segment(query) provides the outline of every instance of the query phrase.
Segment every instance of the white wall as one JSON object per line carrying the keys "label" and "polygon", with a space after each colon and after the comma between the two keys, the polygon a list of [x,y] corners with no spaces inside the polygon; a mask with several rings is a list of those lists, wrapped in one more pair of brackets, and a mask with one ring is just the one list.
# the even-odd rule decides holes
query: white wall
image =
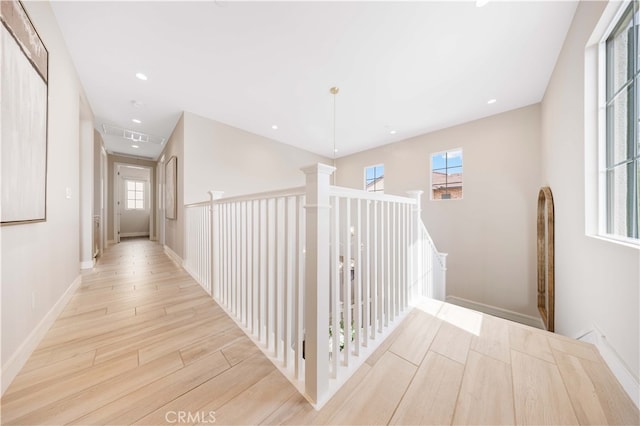
{"label": "white wall", "polygon": [[[23,364],[38,341],[39,323],[46,322],[53,316],[47,314],[59,308],[56,304],[73,285],[79,283],[79,127],[81,86],[48,2],[23,2],[49,53],[49,85],[47,199],[47,222],[0,227],[1,251],[1,334],[2,388],[3,392]],[[65,197],[69,190],[70,198]]]}
{"label": "white wall", "polygon": [[[337,160],[337,185],[363,189],[364,167],[383,163],[385,168],[385,193],[407,196],[406,191],[418,189],[423,190],[422,217],[439,251],[448,252],[447,295],[462,298],[537,318],[536,235],[537,194],[540,181],[540,106],[535,105],[508,112],[341,158]],[[432,153],[463,147],[464,195],[462,200],[431,201],[429,190],[430,157]]]}
{"label": "white wall", "polygon": [[208,190],[224,191],[225,196],[239,195],[305,185],[305,177],[299,168],[320,162],[329,162],[330,160],[312,153],[187,112],[184,112],[184,148],[185,164],[184,171],[185,189],[184,204],[208,200]]}
{"label": "white wall", "polygon": [[[593,135],[585,134],[585,126],[591,130],[597,119],[597,108],[589,108],[585,118],[585,95],[595,93],[595,79],[585,80],[585,47],[607,4],[603,2],[581,2],[579,6],[542,103],[542,141],[543,179],[554,191],[556,227],[556,331],[575,338],[596,328],[604,333],[608,342],[637,380],[640,375],[640,250],[589,237],[585,233],[585,216],[594,216],[585,210],[585,193],[593,199],[592,187],[585,188],[585,180],[593,182],[595,146],[585,151],[585,140],[591,139]],[[585,157],[589,162],[588,172],[585,176]]]}

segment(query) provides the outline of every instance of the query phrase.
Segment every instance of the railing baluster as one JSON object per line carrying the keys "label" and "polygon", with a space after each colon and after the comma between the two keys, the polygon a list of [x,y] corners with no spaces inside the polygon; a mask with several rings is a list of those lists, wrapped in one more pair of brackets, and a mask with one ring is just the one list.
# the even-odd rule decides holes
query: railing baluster
{"label": "railing baluster", "polygon": [[368,346],[371,322],[371,261],[371,252],[370,243],[372,239],[371,234],[370,214],[371,210],[370,207],[372,204],[370,200],[364,200],[365,206],[365,227],[363,233],[365,239],[364,244],[364,258],[362,267],[363,275],[363,345]]}
{"label": "railing baluster", "polygon": [[281,334],[282,320],[282,291],[281,287],[282,283],[282,273],[279,260],[281,259],[281,236],[282,230],[280,226],[281,211],[280,213],[281,198],[276,198],[274,201],[274,252],[274,294],[274,344],[275,358],[280,359],[280,346],[282,338]]}
{"label": "railing baluster", "polygon": [[359,356],[360,352],[362,328],[362,242],[362,219],[361,200],[355,200],[356,206],[356,212],[355,217],[356,219],[355,230],[354,257],[355,261],[354,279],[355,283],[354,306],[354,328],[355,332],[354,351],[354,356]]}
{"label": "railing baluster", "polygon": [[348,367],[351,350],[351,290],[352,286],[351,273],[351,218],[350,199],[345,197],[343,200],[344,206],[342,230],[343,246],[343,277],[342,288],[343,292],[342,296],[343,300],[342,319],[341,333],[344,337],[343,360],[344,365]]}
{"label": "railing baluster", "polygon": [[372,277],[371,282],[371,309],[372,313],[370,323],[371,321],[371,329],[370,333],[371,339],[376,339],[376,329],[379,315],[379,306],[378,302],[379,288],[379,272],[381,265],[378,252],[379,230],[379,226],[378,215],[379,205],[378,201],[372,201],[373,221],[371,228],[372,237],[373,237],[371,264]]}
{"label": "railing baluster", "polygon": [[390,266],[391,260],[390,250],[391,237],[392,219],[390,213],[390,203],[385,201],[385,218],[387,219],[385,223],[385,251],[386,255],[384,258],[385,267],[384,284],[384,327],[388,327],[391,313],[391,264]]}
{"label": "railing baluster", "polygon": [[284,268],[284,290],[283,294],[284,298],[283,305],[283,332],[284,336],[283,359],[285,368],[289,367],[290,350],[291,342],[291,280],[290,267],[292,254],[290,250],[290,230],[291,224],[289,220],[290,214],[290,205],[289,196],[284,199],[284,254],[283,258]]}
{"label": "railing baluster", "polygon": [[264,290],[266,286],[264,277],[265,257],[266,255],[263,246],[265,244],[265,240],[263,234],[266,230],[264,225],[263,204],[263,200],[258,200],[258,249],[259,253],[258,258],[258,298],[257,302],[258,316],[258,339],[262,343],[264,335],[263,331],[265,314],[264,303]]}
{"label": "railing baluster", "polygon": [[273,234],[271,231],[271,219],[273,215],[271,212],[271,203],[268,199],[265,201],[266,209],[266,253],[265,251],[266,259],[265,308],[265,313],[266,317],[265,321],[266,329],[266,347],[268,351],[271,349],[272,315],[273,311],[271,295],[272,297],[272,274],[273,270],[271,263],[273,256],[273,252],[271,240]]}
{"label": "railing baluster", "polygon": [[339,340],[340,295],[340,275],[339,266],[340,262],[339,245],[339,234],[340,220],[339,216],[340,206],[340,198],[334,196],[332,200],[331,231],[331,267],[330,298],[331,344],[331,377],[336,379],[338,368]]}
{"label": "railing baluster", "polygon": [[302,367],[303,348],[304,335],[303,334],[304,327],[303,322],[304,292],[304,250],[305,246],[304,239],[305,234],[304,229],[304,208],[303,210],[304,201],[302,196],[296,196],[296,245],[295,274],[297,285],[294,286],[296,308],[294,313],[295,319],[295,333],[296,343],[295,341],[294,376],[297,379],[301,379],[303,375]]}

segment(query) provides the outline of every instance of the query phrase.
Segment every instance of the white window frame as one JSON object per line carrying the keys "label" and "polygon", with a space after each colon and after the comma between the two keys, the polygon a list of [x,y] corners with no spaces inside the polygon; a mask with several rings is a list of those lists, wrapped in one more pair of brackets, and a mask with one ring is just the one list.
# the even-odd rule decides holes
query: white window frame
{"label": "white window frame", "polygon": [[[597,221],[598,237],[640,248],[640,238],[636,238],[609,233],[609,199],[607,173],[608,166],[607,162],[608,138],[607,105],[607,84],[608,80],[607,57],[607,40],[615,29],[629,7],[635,1],[631,0],[623,2],[613,17],[598,44],[598,64],[597,68],[598,76],[598,132],[597,136],[598,142],[597,154],[598,158]],[[640,79],[636,75],[634,84],[640,84]],[[636,108],[639,100],[635,99]],[[639,130],[636,126],[636,137]],[[640,39],[635,41],[640,44]],[[633,96],[638,96],[637,91]]]}
{"label": "white window frame", "polygon": [[[129,211],[138,210],[146,210],[147,205],[146,198],[147,189],[146,188],[146,181],[137,179],[125,178],[125,210],[131,210]],[[129,182],[138,183],[142,183],[142,202],[143,206],[139,208],[134,206],[133,208],[129,207],[129,191],[128,184]],[[141,192],[136,189],[134,189],[134,192]],[[137,202],[137,199],[133,200]]]}
{"label": "white window frame", "polygon": [[[462,200],[464,197],[464,151],[462,147],[453,148],[433,153],[429,156],[429,199],[432,201],[453,201]],[[456,151],[460,151],[463,159],[460,166],[462,169],[462,177],[461,182],[462,192],[460,198],[433,198],[433,160],[435,156],[446,154],[450,152],[454,152]],[[445,170],[449,169],[447,167]]]}
{"label": "white window frame", "polygon": [[[363,182],[364,182],[363,188],[366,192],[367,190],[367,170],[373,168],[382,167],[383,171],[382,175],[381,177],[385,178],[386,173],[384,169],[385,169],[384,163],[380,163],[380,164],[365,166],[363,170],[364,176]],[[369,192],[382,193],[383,195],[384,191],[384,186],[382,190],[378,190],[368,191]]]}

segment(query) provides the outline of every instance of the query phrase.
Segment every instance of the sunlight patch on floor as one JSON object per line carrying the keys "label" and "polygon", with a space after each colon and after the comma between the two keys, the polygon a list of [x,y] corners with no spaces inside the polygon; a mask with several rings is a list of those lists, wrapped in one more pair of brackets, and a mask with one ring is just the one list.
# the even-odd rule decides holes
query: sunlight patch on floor
{"label": "sunlight patch on floor", "polygon": [[424,298],[415,304],[415,308],[468,332],[479,337],[482,324],[483,317],[481,313],[434,299]]}

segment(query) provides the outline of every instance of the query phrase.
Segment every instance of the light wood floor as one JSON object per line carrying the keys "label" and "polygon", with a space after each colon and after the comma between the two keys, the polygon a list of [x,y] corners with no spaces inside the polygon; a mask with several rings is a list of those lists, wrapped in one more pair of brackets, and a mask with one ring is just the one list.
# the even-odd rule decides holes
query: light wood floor
{"label": "light wood floor", "polygon": [[187,423],[224,424],[640,424],[640,414],[591,345],[446,304],[429,302],[414,310],[321,411],[315,411],[201,288],[163,253],[160,245],[137,239],[108,248],[95,269],[83,277],[83,283],[1,400],[2,424],[183,424]]}

